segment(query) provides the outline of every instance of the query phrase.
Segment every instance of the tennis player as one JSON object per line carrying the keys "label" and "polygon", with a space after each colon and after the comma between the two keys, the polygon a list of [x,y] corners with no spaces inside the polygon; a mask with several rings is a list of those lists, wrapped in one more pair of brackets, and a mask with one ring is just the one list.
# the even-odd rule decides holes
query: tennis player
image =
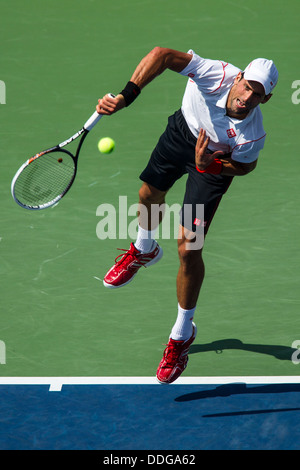
{"label": "tennis player", "polygon": [[[191,49],[186,53],[166,48],[156,47],[142,59],[124,89],[114,99],[107,95],[100,99],[96,108],[100,114],[110,115],[131,104],[138,96],[143,88],[167,69],[187,77],[187,83],[180,110],[169,117],[167,126],[140,177],[143,182],[139,192],[139,201],[148,211],[140,210],[138,237],[126,253],[116,258],[114,266],[108,271],[104,279],[104,286],[112,288],[121,287],[129,283],[141,267],[154,265],[162,256],[162,250],[154,238],[159,221],[151,215],[151,207],[164,205],[166,193],[181,176],[188,175],[181,213],[178,242],[178,251],[180,263],[177,278],[177,292],[178,308],[177,317],[171,332],[167,346],[157,370],[157,380],[162,383],[171,383],[179,377],[187,365],[189,348],[196,336],[196,326],[193,321],[199,294],[204,279],[203,244],[211,222],[222,198],[235,176],[247,175],[255,169],[258,157],[265,144],[265,133],[260,105],[268,102],[278,79],[278,72],[273,61],[261,58],[255,59],[243,70],[227,62],[202,58]],[[197,240],[197,233],[202,228],[204,241]],[[204,217],[199,217],[198,205],[204,207]],[[188,214],[187,207],[192,209]]]}

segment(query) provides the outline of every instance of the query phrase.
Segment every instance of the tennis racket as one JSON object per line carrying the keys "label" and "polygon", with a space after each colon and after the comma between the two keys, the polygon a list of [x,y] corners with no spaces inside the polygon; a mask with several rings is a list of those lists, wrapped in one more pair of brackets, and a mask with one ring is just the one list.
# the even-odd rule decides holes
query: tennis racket
{"label": "tennis racket", "polygon": [[[88,133],[103,116],[95,111],[80,130],[68,139],[57,145],[41,152],[30,158],[19,168],[12,181],[11,186],[11,192],[14,199],[21,207],[31,210],[41,210],[55,205],[70,189],[76,177],[79,153],[83,143]],[[80,137],[81,137],[75,154],[63,148]],[[110,97],[115,97],[111,93]]]}

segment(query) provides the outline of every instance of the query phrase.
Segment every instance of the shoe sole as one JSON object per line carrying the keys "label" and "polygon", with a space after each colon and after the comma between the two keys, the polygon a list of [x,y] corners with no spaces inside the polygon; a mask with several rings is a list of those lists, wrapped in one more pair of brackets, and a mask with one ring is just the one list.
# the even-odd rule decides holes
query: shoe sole
{"label": "shoe sole", "polygon": [[[111,284],[106,283],[103,279],[103,284],[106,288],[117,289],[115,288],[120,288],[130,283],[138,273],[140,271],[138,270],[128,281],[122,284],[116,286]],[[159,252],[157,256],[155,258],[144,265],[142,266],[146,268],[151,266],[158,262],[162,257],[163,255],[163,250],[159,245]]]}
{"label": "shoe sole", "polygon": [[[156,380],[157,380],[159,384],[164,385],[169,385],[175,382],[182,374],[186,368],[188,363],[189,358],[187,353],[187,361],[185,366],[179,377],[178,377],[174,380],[170,382],[164,381],[160,381],[156,374]],[[194,338],[189,347],[189,349],[191,345],[192,345],[195,340],[197,333],[197,327],[195,323],[193,321],[192,324],[194,329],[193,334],[194,332]]]}

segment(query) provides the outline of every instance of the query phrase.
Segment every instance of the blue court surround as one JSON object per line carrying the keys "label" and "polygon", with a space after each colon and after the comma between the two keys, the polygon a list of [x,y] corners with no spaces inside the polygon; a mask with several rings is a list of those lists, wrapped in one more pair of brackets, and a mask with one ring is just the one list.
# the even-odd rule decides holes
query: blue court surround
{"label": "blue court surround", "polygon": [[254,450],[258,449],[271,450],[295,450],[300,448],[300,431],[299,427],[300,409],[300,384],[248,385],[235,383],[220,385],[173,385],[169,386],[151,385],[63,385],[61,391],[56,392],[50,391],[48,385],[0,385],[0,450],[167,450]]}

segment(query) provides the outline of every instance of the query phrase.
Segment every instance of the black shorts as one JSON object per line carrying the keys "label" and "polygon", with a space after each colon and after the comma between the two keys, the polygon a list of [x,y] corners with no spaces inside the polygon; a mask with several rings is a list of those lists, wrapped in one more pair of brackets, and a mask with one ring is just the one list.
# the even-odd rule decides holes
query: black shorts
{"label": "black shorts", "polygon": [[[204,233],[206,234],[223,195],[227,190],[234,177],[223,175],[215,175],[197,172],[195,161],[195,149],[196,139],[190,131],[180,109],[173,115],[169,117],[167,126],[151,156],[148,164],[140,176],[141,180],[153,186],[157,189],[163,191],[169,190],[177,180],[185,174],[188,174],[186,185],[186,189],[181,210],[181,225],[195,233],[200,224],[204,229]],[[201,220],[199,214],[203,213],[200,206],[204,207],[204,220]]]}

